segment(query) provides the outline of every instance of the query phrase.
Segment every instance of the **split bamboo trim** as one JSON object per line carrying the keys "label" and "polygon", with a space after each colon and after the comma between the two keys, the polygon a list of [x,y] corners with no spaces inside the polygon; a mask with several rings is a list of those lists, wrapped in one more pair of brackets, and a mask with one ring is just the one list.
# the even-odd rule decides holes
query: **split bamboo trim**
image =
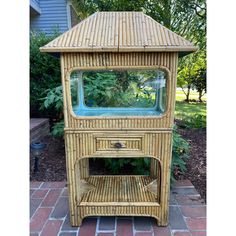
{"label": "split bamboo trim", "polygon": [[[175,101],[175,92],[177,67],[176,66],[178,54],[176,53],[66,53],[61,56],[61,60],[64,64],[63,68],[64,74],[63,82],[65,85],[65,93],[67,94],[64,101],[64,108],[65,106],[67,111],[64,116],[67,116],[66,120],[68,120],[68,125],[66,124],[65,128],[85,129],[86,130],[90,129],[93,130],[100,129],[107,130],[114,129],[118,130],[122,129],[133,130],[141,129],[145,130],[162,129],[164,128],[171,129],[173,124],[174,111],[172,108]],[[79,117],[75,116],[72,110],[70,90],[70,73],[74,70],[88,70],[121,69],[128,69],[126,68],[141,69],[155,69],[160,68],[167,72],[167,111],[162,115],[158,117],[148,116],[142,116],[134,117],[136,116],[118,117],[117,116],[111,117],[85,117],[87,116]],[[94,64],[95,61],[98,64]]]}
{"label": "split bamboo trim", "polygon": [[40,49],[45,52],[93,52],[100,51],[119,52],[126,51],[124,52],[143,51],[165,51],[172,52],[174,51],[181,52],[179,51],[190,52],[198,50],[193,44],[160,24],[150,17],[140,12],[97,12],[79,23],[71,29],[55,39]]}
{"label": "split bamboo trim", "polygon": [[147,176],[91,176],[84,179],[93,187],[85,190],[89,191],[82,195],[81,201],[77,205],[84,206],[119,206],[137,206],[141,205],[148,206],[159,206],[156,200],[157,192],[155,194],[145,187],[151,183],[154,180]]}
{"label": "split bamboo trim", "polygon": [[82,218],[89,216],[98,216],[96,215],[103,216],[145,216],[149,217],[151,216],[157,219],[157,222],[160,222],[160,219],[158,217],[160,211],[160,207],[154,206],[144,206],[140,205],[142,206],[94,206],[78,206],[78,216]]}
{"label": "split bamboo trim", "polygon": [[63,53],[65,60],[65,69],[69,71],[77,69],[85,70],[88,69],[105,69],[111,67],[122,67],[127,68],[131,66],[144,67],[150,67],[154,66],[165,67],[171,70],[171,65],[169,60],[174,56],[178,57],[178,53],[172,53],[158,52],[160,53],[148,52],[144,53],[140,52],[134,53],[135,52],[125,53],[113,53],[105,52],[103,53]]}
{"label": "split bamboo trim", "polygon": [[[166,138],[169,139],[171,138],[171,132],[161,132],[145,133],[140,131],[134,132],[125,133],[119,132],[110,132],[108,131],[105,133],[98,132],[88,133],[89,132],[81,133],[78,130],[74,131],[65,131],[65,137],[75,141],[70,143],[70,147],[73,151],[75,159],[73,159],[73,166],[79,158],[80,159],[94,157],[98,158],[121,157],[130,157],[139,158],[148,157],[163,161],[162,154],[161,156],[162,147]],[[111,140],[114,140],[114,143],[125,143],[126,146],[122,148],[116,148],[113,143],[109,142]],[[106,139],[108,142],[99,142],[99,137],[104,139],[104,135],[106,135]],[[138,141],[136,141],[135,146],[133,143],[134,137],[136,137]],[[87,163],[83,165],[87,166]],[[79,165],[83,166],[82,163]],[[79,169],[82,171],[82,168]],[[133,147],[130,145],[134,145]],[[138,146],[138,150],[136,149]],[[85,175],[88,176],[88,174]]]}

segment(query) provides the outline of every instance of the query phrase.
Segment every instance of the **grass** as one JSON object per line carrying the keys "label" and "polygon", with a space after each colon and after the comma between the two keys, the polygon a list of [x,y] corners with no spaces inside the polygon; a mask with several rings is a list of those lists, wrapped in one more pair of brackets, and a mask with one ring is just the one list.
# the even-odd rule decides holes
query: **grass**
{"label": "grass", "polygon": [[188,103],[184,102],[176,101],[175,112],[175,118],[180,119],[182,119],[188,116],[193,116],[197,114],[204,115],[206,116],[206,103]]}
{"label": "grass", "polygon": [[[186,117],[190,117],[196,115],[202,115],[206,116],[206,95],[205,94],[202,100],[205,101],[204,103],[194,102],[192,102],[188,103],[184,102],[185,96],[183,92],[179,90],[176,93],[176,99],[175,114],[175,118],[180,119],[185,119]],[[193,99],[197,99],[198,97],[198,93],[194,91],[191,91],[190,96],[190,100]]]}
{"label": "grass", "polygon": [[[176,93],[176,100],[178,101],[182,101],[186,99],[186,97],[183,91],[181,90],[177,90]],[[191,91],[190,96],[190,100],[198,100],[198,93],[196,91],[192,90]],[[207,99],[207,95],[205,94],[202,98],[203,101],[206,101]]]}

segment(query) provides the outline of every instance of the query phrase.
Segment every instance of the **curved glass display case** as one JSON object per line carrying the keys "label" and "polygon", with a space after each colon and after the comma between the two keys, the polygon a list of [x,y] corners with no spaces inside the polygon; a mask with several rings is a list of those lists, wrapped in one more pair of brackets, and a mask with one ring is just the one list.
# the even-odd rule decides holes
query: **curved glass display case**
{"label": "curved glass display case", "polygon": [[166,81],[167,73],[163,70],[157,69],[159,70],[111,70],[89,71],[73,71],[70,76],[71,99],[72,109],[76,116],[155,116],[162,115],[166,110],[166,87],[167,85]]}

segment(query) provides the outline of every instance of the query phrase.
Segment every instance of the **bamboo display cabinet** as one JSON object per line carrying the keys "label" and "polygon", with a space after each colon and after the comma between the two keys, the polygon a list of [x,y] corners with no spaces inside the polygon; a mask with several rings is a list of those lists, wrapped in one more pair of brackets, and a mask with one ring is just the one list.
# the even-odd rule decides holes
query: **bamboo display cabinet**
{"label": "bamboo display cabinet", "polygon": [[[60,57],[64,105],[65,143],[71,226],[79,226],[84,217],[98,215],[114,215],[151,216],[156,218],[159,226],[164,226],[168,224],[169,185],[172,145],[172,130],[174,119],[176,81],[178,58],[197,50],[194,45],[161,25],[148,16],[140,12],[97,12],[84,20],[74,27],[40,49],[43,52],[47,52]],[[150,158],[150,175],[90,175],[89,168],[89,158]],[[104,90],[108,94],[116,88],[121,92],[111,94],[109,98],[115,105],[111,107],[105,105],[108,99],[101,99],[99,108],[98,101],[94,99],[96,91],[89,91],[88,83],[97,83],[97,87],[109,82],[112,77],[123,82],[121,89],[115,82]],[[130,106],[116,104],[126,104],[117,100],[126,96],[122,91],[129,91],[129,98],[126,102]],[[113,96],[118,98],[112,100]]]}

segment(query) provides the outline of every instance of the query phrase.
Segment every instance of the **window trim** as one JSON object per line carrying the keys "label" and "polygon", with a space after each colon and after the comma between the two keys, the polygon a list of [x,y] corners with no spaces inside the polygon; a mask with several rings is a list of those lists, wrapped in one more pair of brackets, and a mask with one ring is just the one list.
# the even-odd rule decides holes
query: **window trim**
{"label": "window trim", "polygon": [[67,23],[68,29],[71,29],[72,27],[71,17],[71,13],[70,8],[72,5],[71,1],[69,1],[71,0],[67,1],[67,7],[66,5],[67,11]]}

